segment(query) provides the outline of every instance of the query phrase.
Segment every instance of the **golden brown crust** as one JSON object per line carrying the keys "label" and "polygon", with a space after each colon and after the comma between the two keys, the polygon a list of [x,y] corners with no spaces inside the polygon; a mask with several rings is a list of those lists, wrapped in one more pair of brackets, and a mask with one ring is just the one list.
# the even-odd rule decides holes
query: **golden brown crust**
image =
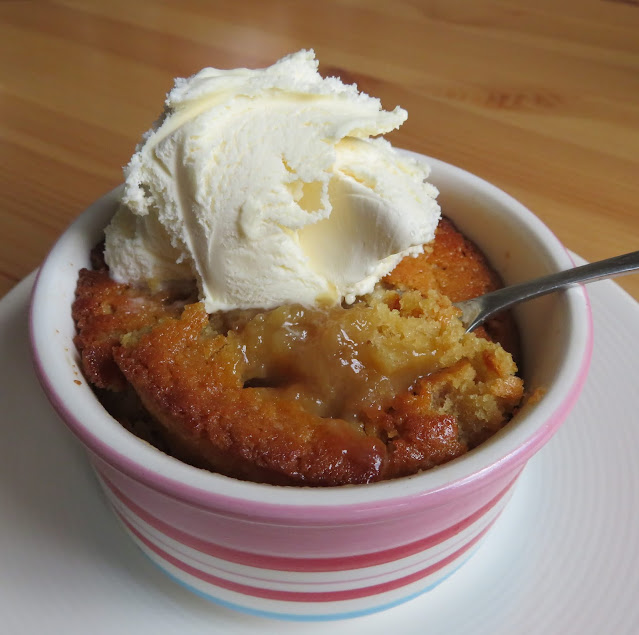
{"label": "golden brown crust", "polygon": [[114,390],[123,390],[126,386],[126,381],[114,361],[112,351],[124,334],[153,325],[161,318],[178,313],[165,306],[165,296],[154,297],[127,286],[116,283],[110,279],[106,270],[96,271],[82,269],[79,274],[75,301],[72,308],[72,316],[76,324],[77,332],[74,342],[80,354],[85,375],[90,382],[100,388],[108,388]]}
{"label": "golden brown crust", "polygon": [[411,474],[455,458],[495,432],[509,418],[521,399],[522,385],[511,357],[496,345],[473,335],[465,335],[449,300],[439,293],[444,288],[458,299],[494,288],[500,284],[477,250],[448,223],[441,224],[431,254],[405,260],[385,281],[403,292],[380,291],[348,308],[321,310],[292,306],[228,316],[207,316],[202,304],[172,303],[169,295],[154,295],[111,281],[107,271],[81,271],[73,311],[78,330],[76,341],[87,377],[96,386],[114,390],[133,389],[150,415],[148,425],[159,429],[162,442],[174,456],[195,465],[239,478],[275,484],[330,485],[368,482]]}
{"label": "golden brown crust", "polygon": [[[361,483],[411,474],[455,458],[496,430],[521,399],[521,380],[513,378],[514,364],[501,349],[469,334],[465,336],[449,304],[436,295],[426,300],[414,292],[401,297],[399,309],[391,310],[397,295],[390,293],[350,309],[336,308],[324,314],[323,322],[315,315],[306,316],[313,323],[323,323],[323,327],[280,352],[289,375],[284,376],[278,365],[275,382],[267,371],[262,387],[246,387],[245,381],[255,373],[255,361],[274,356],[272,323],[261,315],[252,319],[241,331],[221,335],[212,331],[202,303],[189,305],[179,319],[168,319],[138,337],[127,337],[115,351],[116,362],[149,411],[167,431],[173,449],[185,460],[235,477],[271,483],[317,485]],[[359,352],[357,359],[362,365],[354,375],[342,374],[338,383],[347,384],[344,394],[320,381],[312,369],[304,379],[304,363],[318,343],[326,356],[308,359],[323,372],[340,373],[345,350],[333,334],[342,334]],[[407,370],[421,377],[412,388],[395,390],[389,383],[400,382]],[[313,412],[301,398],[290,398],[296,390],[328,410],[326,417]],[[363,398],[353,401],[351,395],[373,385],[379,401]],[[291,308],[285,323],[294,330],[296,325],[290,316],[304,313]],[[439,355],[429,355],[434,339],[441,348]],[[262,342],[258,352],[252,352],[249,342]],[[477,396],[491,405],[477,407]],[[463,414],[464,428],[460,431],[459,416]],[[446,359],[459,360],[446,367]]]}
{"label": "golden brown crust", "polygon": [[437,227],[435,240],[428,246],[424,253],[417,256],[404,258],[384,280],[390,285],[404,289],[415,289],[424,292],[434,288],[454,302],[476,297],[501,287],[501,281],[478,248],[458,231],[450,220],[442,218]]}
{"label": "golden brown crust", "polygon": [[226,345],[226,336],[205,334],[208,318],[201,303],[188,306],[181,319],[167,321],[142,337],[136,345],[118,347],[115,352],[116,361],[151,413],[167,428],[186,456],[197,459],[200,464],[237,477],[265,482],[332,485],[347,482],[367,482],[379,476],[383,457],[383,445],[377,439],[368,437],[346,422],[320,418],[307,413],[293,401],[267,397],[262,389],[243,388],[240,373],[234,371],[241,363],[237,349]]}

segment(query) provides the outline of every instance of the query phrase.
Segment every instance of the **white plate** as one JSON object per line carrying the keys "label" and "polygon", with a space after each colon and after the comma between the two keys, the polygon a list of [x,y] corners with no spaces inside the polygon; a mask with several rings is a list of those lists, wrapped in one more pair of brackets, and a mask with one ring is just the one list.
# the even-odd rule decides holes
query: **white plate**
{"label": "white plate", "polygon": [[410,602],[380,614],[329,624],[288,623],[247,616],[208,603],[169,580],[137,550],[110,513],[81,449],[48,405],[32,371],[27,338],[27,307],[33,276],[22,281],[0,304],[0,632],[14,635],[39,633],[72,635],[126,633],[182,634],[250,634],[382,633],[462,635],[540,633],[545,635],[566,634],[639,633],[639,381],[639,305],[611,281],[589,285],[595,324],[595,345],[591,373],[577,406],[557,435],[527,467],[518,484],[512,500],[484,544],[465,566],[434,590]]}

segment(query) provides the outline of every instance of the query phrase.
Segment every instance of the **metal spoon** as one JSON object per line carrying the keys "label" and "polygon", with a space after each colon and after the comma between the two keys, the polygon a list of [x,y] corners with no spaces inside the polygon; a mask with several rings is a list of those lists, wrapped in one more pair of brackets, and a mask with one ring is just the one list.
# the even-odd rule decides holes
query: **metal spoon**
{"label": "metal spoon", "polygon": [[540,278],[503,288],[493,292],[468,300],[454,303],[462,312],[461,320],[467,331],[471,331],[493,314],[516,304],[572,285],[604,279],[628,273],[639,269],[639,251],[629,253],[566,270]]}

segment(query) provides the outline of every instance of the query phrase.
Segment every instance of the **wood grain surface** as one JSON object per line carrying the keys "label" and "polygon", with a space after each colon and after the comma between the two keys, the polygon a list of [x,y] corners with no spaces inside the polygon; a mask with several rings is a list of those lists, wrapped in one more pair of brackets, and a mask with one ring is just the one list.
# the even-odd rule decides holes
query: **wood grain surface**
{"label": "wood grain surface", "polygon": [[[265,66],[300,48],[315,48],[323,73],[335,74],[380,98],[387,109],[399,104],[409,111],[409,121],[389,139],[396,145],[432,155],[472,171],[509,192],[540,216],[570,248],[590,261],[639,249],[639,0],[343,0],[301,1],[111,0],[0,0],[0,297],[38,265],[59,234],[88,204],[116,185],[137,141],[158,114],[174,77],[191,75],[203,67]],[[618,281],[639,300],[639,274]]]}

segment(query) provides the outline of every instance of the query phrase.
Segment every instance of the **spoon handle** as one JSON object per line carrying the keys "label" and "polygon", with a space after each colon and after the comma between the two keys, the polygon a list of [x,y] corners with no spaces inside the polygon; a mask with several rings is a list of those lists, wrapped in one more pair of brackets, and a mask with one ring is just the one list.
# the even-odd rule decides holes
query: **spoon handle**
{"label": "spoon handle", "polygon": [[493,314],[525,300],[532,299],[571,285],[604,279],[628,273],[639,269],[639,251],[629,253],[566,270],[533,280],[506,287],[477,298],[455,304],[462,310],[462,321],[469,332]]}

